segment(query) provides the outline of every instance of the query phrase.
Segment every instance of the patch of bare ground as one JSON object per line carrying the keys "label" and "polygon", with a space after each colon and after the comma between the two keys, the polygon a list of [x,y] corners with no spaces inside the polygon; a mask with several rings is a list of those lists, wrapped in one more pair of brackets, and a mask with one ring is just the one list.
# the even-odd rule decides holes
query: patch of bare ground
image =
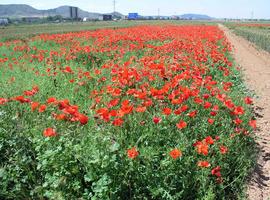
{"label": "patch of bare ground", "polygon": [[257,161],[256,166],[250,178],[248,183],[247,194],[247,198],[251,200],[266,200],[270,199],[270,54],[257,48],[252,44],[243,38],[235,35],[229,29],[224,26],[220,24],[219,27],[223,30],[229,41],[233,47],[233,54],[236,61],[244,71],[245,80],[249,88],[254,91],[258,97],[254,101],[254,106],[255,113],[257,117],[257,122],[258,128],[256,132],[256,142],[259,149],[259,153]]}

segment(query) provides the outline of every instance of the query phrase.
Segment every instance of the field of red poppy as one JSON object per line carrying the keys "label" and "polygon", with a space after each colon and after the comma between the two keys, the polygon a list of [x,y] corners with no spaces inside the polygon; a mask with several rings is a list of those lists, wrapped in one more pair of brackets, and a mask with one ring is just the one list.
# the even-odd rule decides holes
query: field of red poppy
{"label": "field of red poppy", "polygon": [[146,25],[113,30],[111,29],[60,34],[43,34],[24,40],[14,40],[0,43],[0,199],[7,199],[235,199],[244,197],[245,181],[254,161],[254,143],[251,132],[257,127],[251,109],[252,100],[241,78],[241,72],[235,65],[231,55],[231,47],[223,33],[217,26],[197,25],[178,25],[154,26]]}

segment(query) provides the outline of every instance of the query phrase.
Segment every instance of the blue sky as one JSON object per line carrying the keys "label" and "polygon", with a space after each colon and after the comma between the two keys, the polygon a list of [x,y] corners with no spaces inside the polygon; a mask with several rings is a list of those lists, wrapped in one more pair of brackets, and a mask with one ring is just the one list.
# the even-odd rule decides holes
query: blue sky
{"label": "blue sky", "polygon": [[[160,10],[160,15],[169,15],[189,13],[205,14],[209,15],[213,17],[221,18],[225,17],[238,18],[250,18],[253,11],[254,18],[270,18],[270,0],[116,0],[116,10],[124,14],[131,12],[137,12],[142,15],[157,15],[159,8]],[[47,0],[43,1],[39,0],[0,0],[0,4],[27,4],[32,6],[38,9],[43,9],[54,8],[63,5],[68,5],[77,6],[84,10],[92,12],[102,12],[100,13],[112,12],[113,8],[113,0]]]}

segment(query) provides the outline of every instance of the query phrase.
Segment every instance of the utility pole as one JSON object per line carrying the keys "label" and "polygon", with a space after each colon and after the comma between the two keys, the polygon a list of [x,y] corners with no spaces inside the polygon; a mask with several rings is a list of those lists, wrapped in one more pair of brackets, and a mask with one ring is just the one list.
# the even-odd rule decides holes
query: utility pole
{"label": "utility pole", "polygon": [[160,19],[160,8],[158,8],[158,19]]}
{"label": "utility pole", "polygon": [[253,22],[254,16],[254,11],[252,9],[251,15],[251,19]]}
{"label": "utility pole", "polygon": [[113,13],[115,16],[116,8],[116,0],[113,0]]}

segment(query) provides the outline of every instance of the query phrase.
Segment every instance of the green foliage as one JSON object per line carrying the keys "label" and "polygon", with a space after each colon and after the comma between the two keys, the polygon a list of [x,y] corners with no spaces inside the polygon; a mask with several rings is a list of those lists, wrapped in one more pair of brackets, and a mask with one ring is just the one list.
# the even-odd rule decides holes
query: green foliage
{"label": "green foliage", "polygon": [[236,34],[241,36],[245,38],[249,41],[255,44],[260,48],[261,48],[266,51],[270,52],[270,26],[268,23],[269,26],[263,26],[263,23],[260,27],[259,25],[261,24],[255,24],[258,26],[253,26],[249,27],[247,23],[247,26],[239,26],[231,24],[228,24],[228,27],[232,29]]}
{"label": "green foliage", "polygon": [[[0,107],[0,199],[91,199],[95,200],[120,199],[155,199],[174,200],[183,199],[187,200],[200,199],[206,200],[223,199],[236,199],[243,194],[244,184],[246,177],[254,163],[254,142],[252,137],[242,134],[235,134],[236,125],[232,123],[233,117],[223,104],[215,98],[211,99],[212,103],[220,107],[220,113],[216,116],[214,125],[210,127],[207,121],[210,112],[195,104],[193,96],[185,104],[198,110],[198,116],[193,119],[188,117],[186,113],[180,117],[189,123],[189,127],[180,131],[174,124],[180,119],[176,116],[162,116],[162,124],[154,124],[152,120],[155,115],[160,114],[158,108],[160,101],[153,99],[154,106],[145,113],[135,113],[131,116],[127,116],[122,127],[115,127],[111,124],[102,122],[94,117],[89,118],[88,122],[85,126],[67,121],[58,121],[53,119],[52,114],[56,110],[50,105],[44,113],[32,112],[28,105],[12,101],[5,105]],[[59,99],[69,99],[72,104],[80,105],[80,109],[89,116],[94,116],[93,110],[88,108],[94,103],[94,99],[88,97],[94,89],[104,89],[104,84],[110,81],[111,69],[103,69],[101,76],[108,79],[100,83],[100,77],[92,71],[103,68],[104,64],[114,59],[116,63],[120,65],[135,57],[139,60],[145,55],[153,56],[157,53],[146,48],[126,52],[117,59],[117,51],[103,52],[92,51],[88,54],[84,52],[77,51],[74,60],[69,60],[64,57],[53,57],[54,64],[50,68],[52,72],[56,71],[55,66],[59,67],[57,76],[42,76],[46,73],[48,66],[47,60],[40,61],[30,55],[31,62],[27,61],[27,65],[21,64],[10,70],[8,63],[1,63],[0,72],[2,76],[0,83],[1,88],[0,97],[6,98],[16,96],[37,83],[41,91],[33,97],[34,101],[46,102],[47,98],[53,96]],[[241,74],[233,64],[230,68],[224,63],[215,63],[210,57],[203,63],[208,68],[203,77],[212,76],[218,83],[217,88],[222,88],[224,82],[232,82],[232,86],[228,92],[232,100],[236,105],[243,106],[246,112],[241,118],[247,131],[252,131],[248,124],[252,114],[250,108],[242,101],[247,94],[247,90],[242,80]],[[61,41],[34,41],[28,40],[28,45],[31,50],[13,52],[14,46],[8,47],[4,46],[0,48],[1,55],[8,54],[11,61],[13,57],[22,58],[24,54],[35,55],[35,47],[42,49],[45,57],[49,57],[51,51],[61,51]],[[219,136],[209,151],[209,157],[211,164],[211,168],[201,168],[197,167],[197,160],[209,159],[197,153],[193,143],[202,140],[208,136]],[[91,79],[84,85],[80,86],[69,83],[70,79],[77,78],[75,74],[60,73],[68,65],[75,71],[91,71]],[[222,169],[223,184],[218,184],[216,177],[212,176],[211,169],[219,164]],[[44,137],[42,133],[46,127],[57,128],[57,137]],[[135,145],[139,151],[139,156],[134,159],[127,157],[127,149]],[[173,148],[181,149],[183,156],[175,160],[168,155]],[[162,41],[153,40],[146,43],[158,48],[174,40]],[[219,153],[219,146],[225,143],[229,150],[224,156]],[[159,79],[153,82],[153,87],[160,88],[166,81]],[[228,67],[231,73],[226,76],[218,67]],[[181,84],[191,88],[193,84],[188,80],[182,80]],[[72,38],[71,44],[64,44],[69,47],[82,41]],[[95,40],[84,41],[83,47],[93,45]],[[226,60],[233,61],[230,53],[225,51]],[[131,62],[130,66],[142,68],[137,62]],[[200,87],[200,95],[208,92],[205,88]],[[116,45],[134,44],[129,40]],[[132,88],[139,88],[141,83],[135,82]],[[16,76],[16,81],[11,84],[9,79]],[[35,76],[32,68],[39,72],[40,76]],[[150,82],[146,76],[141,82]],[[104,99],[109,100],[109,96],[104,93]],[[136,103],[137,99],[130,97],[131,101]],[[109,41],[104,40],[105,48]],[[218,44],[222,50],[222,41]],[[167,55],[174,55],[170,50]]]}

